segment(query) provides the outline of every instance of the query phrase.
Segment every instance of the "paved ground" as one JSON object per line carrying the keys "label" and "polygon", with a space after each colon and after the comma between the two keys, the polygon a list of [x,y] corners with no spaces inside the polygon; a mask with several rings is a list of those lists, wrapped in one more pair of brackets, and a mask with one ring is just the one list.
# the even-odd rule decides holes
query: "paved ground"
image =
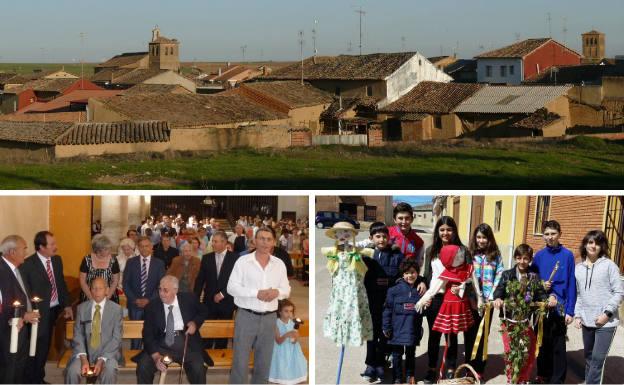
{"label": "paved ground", "polygon": [[[294,302],[297,307],[296,312],[297,316],[303,319],[309,319],[309,302],[308,287],[304,287],[300,281],[292,280],[290,282],[292,288],[290,300]],[[225,369],[217,369],[209,368],[207,374],[207,383],[212,384],[227,384],[229,380],[229,370]],[[46,367],[46,380],[51,383],[58,384],[64,383],[64,377],[61,369],[57,368],[55,363],[49,362]],[[119,370],[118,383],[123,384],[131,384],[136,383],[136,376],[134,370]],[[167,375],[166,383],[171,384],[177,384],[179,372],[177,369],[173,369],[171,373]],[[309,343],[308,338],[301,338],[301,344],[303,348],[307,347]],[[126,341],[124,348],[129,348],[129,341]],[[159,377],[157,373],[155,379],[155,383],[159,382]],[[183,376],[183,382],[188,383],[185,376]]]}
{"label": "paved ground", "polygon": [[[323,258],[316,258],[316,329],[316,384],[328,384],[335,383],[337,371],[339,352],[339,348],[328,339],[323,336],[322,329],[323,316],[327,307],[331,284],[330,278],[325,267],[325,262]],[[500,337],[498,316],[494,316],[490,337],[489,348],[489,358],[485,373],[486,383],[505,383],[502,342]],[[568,355],[568,370],[567,383],[583,383],[584,364],[581,332],[572,326],[568,331],[569,341],[567,345]],[[624,330],[619,330],[613,344],[606,366],[605,383],[624,383],[624,341],[622,337]],[[341,383],[362,384],[366,383],[358,374],[363,371],[366,347],[347,347],[343,365]],[[416,379],[424,377],[427,366],[426,343],[428,336],[428,329],[424,326],[425,334],[421,343],[416,352]],[[320,255],[320,248],[333,245],[333,240],[326,237],[323,231],[316,230],[316,255]],[[460,356],[457,361],[462,364],[463,338],[459,336],[459,348]],[[430,244],[432,237],[428,234],[423,234],[426,245]],[[357,240],[363,239],[368,235],[361,231]],[[390,383],[391,379],[388,371],[385,383]]]}

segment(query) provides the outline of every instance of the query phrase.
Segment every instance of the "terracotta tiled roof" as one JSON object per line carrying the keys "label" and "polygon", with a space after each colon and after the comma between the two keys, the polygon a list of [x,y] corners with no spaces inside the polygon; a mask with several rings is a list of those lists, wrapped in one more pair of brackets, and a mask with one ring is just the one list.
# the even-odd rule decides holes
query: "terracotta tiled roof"
{"label": "terracotta tiled roof", "polygon": [[15,73],[10,73],[0,72],[0,84],[6,84],[11,79],[17,76],[17,74]]}
{"label": "terracotta tiled roof", "polygon": [[170,130],[167,122],[161,121],[125,121],[123,122],[99,123],[78,123],[74,125],[56,139],[56,144],[63,145],[90,145],[114,143],[134,143],[167,142],[170,140]]}
{"label": "terracotta tiled roof", "polygon": [[111,80],[111,75],[115,79],[119,78],[135,70],[136,69],[130,68],[114,68],[106,68],[91,76],[90,80],[93,82],[106,82]]}
{"label": "terracotta tiled roof", "polygon": [[291,108],[297,108],[322,104],[327,104],[333,102],[333,97],[329,94],[314,87],[307,83],[303,85],[297,81],[268,81],[266,82],[256,82],[243,84],[240,88],[249,88],[263,94],[265,94],[286,104]]}
{"label": "terracotta tiled roof", "polygon": [[512,124],[511,127],[517,128],[536,129],[540,129],[554,122],[561,117],[557,114],[548,112],[544,109],[541,109],[523,119]]}
{"label": "terracotta tiled roof", "polygon": [[98,65],[95,67],[120,67],[128,65],[135,63],[148,56],[148,52],[135,52],[131,53],[124,53],[117,55],[110,59],[105,62]]}
{"label": "terracotta tiled roof", "polygon": [[453,108],[472,95],[483,86],[479,84],[447,83],[425,81],[420,83],[407,93],[396,101],[382,108],[380,112],[422,113],[431,113],[442,114],[451,112]]}
{"label": "terracotta tiled roof", "polygon": [[527,39],[501,48],[494,50],[486,52],[475,57],[476,58],[521,58],[543,45],[547,42],[551,40],[550,38],[537,38],[533,39]]}
{"label": "terracotta tiled roof", "polygon": [[76,90],[56,98],[48,102],[39,102],[28,105],[17,112],[21,114],[31,112],[47,112],[64,109],[69,107],[71,103],[81,102],[90,98],[101,98],[112,97],[121,94],[122,91],[110,90]]}
{"label": "terracotta tiled roof", "polygon": [[369,97],[365,97],[363,98],[342,98],[342,100],[335,98],[331,105],[320,115],[320,119],[340,119],[344,113],[353,109],[357,111],[372,111],[376,110],[376,106],[380,99]]}
{"label": "terracotta tiled roof", "polygon": [[0,121],[0,140],[5,141],[22,142],[53,145],[60,135],[72,127],[73,123],[59,122],[22,122]]}
{"label": "terracotta tiled roof", "polygon": [[26,90],[31,89],[35,91],[46,92],[56,92],[61,93],[67,89],[78,80],[75,79],[58,78],[60,79],[40,79],[27,82],[18,87],[14,87],[4,91],[7,93],[18,94]]}
{"label": "terracotta tiled roof", "polygon": [[107,69],[99,72],[90,78],[91,81],[96,82],[110,82],[112,77],[112,84],[131,85],[139,84],[161,73],[169,71],[168,70],[133,68],[121,68],[119,69]]}
{"label": "terracotta tiled roof", "polygon": [[125,95],[148,94],[154,94],[177,93],[188,94],[192,92],[181,86],[176,84],[138,84],[129,88],[122,93]]}
{"label": "terracotta tiled roof", "polygon": [[[380,53],[364,55],[355,55],[325,56],[317,57],[315,64],[313,58],[304,59],[304,79],[309,80],[320,80],[324,79],[341,80],[383,80],[389,76],[416,54],[415,52],[402,52],[400,53]],[[267,79],[286,80],[295,80],[301,78],[301,63],[296,63],[274,71],[269,75],[263,77]]]}
{"label": "terracotta tiled roof", "polygon": [[104,105],[122,115],[129,120],[159,120],[166,121],[176,126],[194,126],[223,124],[284,119],[288,118],[287,114],[274,111],[252,101],[242,95],[234,94],[225,95],[221,94],[210,95],[184,94],[140,95],[127,95],[106,99],[101,101]]}
{"label": "terracotta tiled roof", "polygon": [[242,73],[248,70],[249,70],[249,68],[242,66],[234,66],[224,71],[222,71],[221,75],[215,74],[217,75],[209,76],[203,80],[207,80],[210,81],[219,82],[226,81],[232,77]]}

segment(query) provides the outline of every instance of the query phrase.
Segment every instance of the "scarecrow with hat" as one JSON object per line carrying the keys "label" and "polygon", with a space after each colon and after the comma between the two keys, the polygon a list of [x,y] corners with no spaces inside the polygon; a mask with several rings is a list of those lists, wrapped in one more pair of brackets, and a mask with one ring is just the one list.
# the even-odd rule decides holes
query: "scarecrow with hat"
{"label": "scarecrow with hat", "polygon": [[323,330],[325,336],[332,339],[341,349],[337,380],[339,382],[345,345],[360,346],[373,338],[373,327],[366,293],[363,281],[367,268],[362,258],[363,249],[357,248],[354,245],[357,232],[353,225],[347,222],[337,222],[332,228],[326,231],[326,235],[336,241],[334,247],[326,247],[321,249],[322,254],[327,258],[327,267],[332,277],[332,286],[329,301],[329,306],[324,319]]}

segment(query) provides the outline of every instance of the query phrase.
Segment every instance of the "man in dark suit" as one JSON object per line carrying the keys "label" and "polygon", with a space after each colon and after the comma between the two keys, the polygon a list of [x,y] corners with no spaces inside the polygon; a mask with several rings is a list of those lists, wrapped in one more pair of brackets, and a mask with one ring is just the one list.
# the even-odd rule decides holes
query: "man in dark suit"
{"label": "man in dark suit", "polygon": [[[123,287],[127,300],[128,313],[130,320],[144,320],[144,308],[152,301],[158,298],[158,285],[160,280],[165,274],[165,268],[163,260],[152,257],[152,244],[148,237],[142,237],[138,239],[139,256],[128,259],[123,276]],[[141,349],[141,339],[133,339],[131,342],[131,349]]]}
{"label": "man in dark suit", "polygon": [[[225,231],[218,231],[213,234],[211,243],[214,251],[203,256],[202,259],[199,273],[196,279],[194,291],[199,299],[203,290],[203,302],[206,306],[207,310],[207,319],[232,319],[235,308],[233,298],[226,290],[229,278],[235,263],[239,255],[226,249],[228,240]],[[222,349],[227,347],[227,339],[207,339],[206,344],[206,348],[213,348]]]}
{"label": "man in dark suit", "polygon": [[[25,323],[37,322],[39,314],[31,311],[30,293],[24,281],[19,268],[23,263],[26,255],[27,246],[25,240],[17,235],[12,235],[5,238],[0,244],[0,252],[2,256],[0,260],[0,291],[1,295],[0,302],[0,383],[6,384],[15,383],[23,383],[27,381],[25,369],[28,361],[29,335],[29,328],[25,327]],[[24,306],[20,309],[22,316],[19,322],[18,348],[16,353],[10,353],[10,341],[11,327],[8,322],[14,317],[13,301],[18,301]]]}
{"label": "man in dark suit", "polygon": [[39,310],[41,318],[38,330],[36,351],[32,368],[28,372],[31,383],[41,384],[45,383],[45,367],[55,325],[60,313],[67,319],[73,319],[73,315],[68,291],[64,277],[62,259],[57,254],[57,246],[56,241],[52,233],[48,231],[40,231],[35,236],[34,241],[35,253],[26,259],[20,269],[24,282],[31,291],[32,297],[36,296],[42,299],[39,305]]}
{"label": "man in dark suit", "polygon": [[169,234],[166,232],[161,232],[161,240],[155,248],[153,253],[155,258],[161,259],[165,265],[165,269],[169,268],[174,258],[180,255],[179,250],[171,245],[171,240]]}
{"label": "man in dark suit", "polygon": [[162,360],[165,355],[169,356],[173,361],[181,364],[184,360],[184,368],[189,382],[193,384],[202,384],[206,382],[206,368],[203,364],[213,365],[212,361],[203,348],[199,330],[205,319],[205,310],[203,306],[192,293],[178,292],[178,279],[173,276],[167,275],[160,280],[159,297],[145,307],[145,319],[142,332],[144,344],[144,350],[136,357],[137,365],[136,374],[138,384],[152,384],[157,370],[163,372],[167,369]]}

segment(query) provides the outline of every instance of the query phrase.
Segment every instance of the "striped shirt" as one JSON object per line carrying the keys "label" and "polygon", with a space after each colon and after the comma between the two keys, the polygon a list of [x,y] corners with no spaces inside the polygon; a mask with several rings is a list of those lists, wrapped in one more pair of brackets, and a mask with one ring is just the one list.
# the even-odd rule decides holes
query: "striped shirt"
{"label": "striped shirt", "polygon": [[489,261],[487,255],[479,254],[474,256],[473,262],[475,274],[480,284],[482,296],[484,300],[493,300],[494,290],[499,283],[504,269],[502,258],[499,254],[493,261]]}

